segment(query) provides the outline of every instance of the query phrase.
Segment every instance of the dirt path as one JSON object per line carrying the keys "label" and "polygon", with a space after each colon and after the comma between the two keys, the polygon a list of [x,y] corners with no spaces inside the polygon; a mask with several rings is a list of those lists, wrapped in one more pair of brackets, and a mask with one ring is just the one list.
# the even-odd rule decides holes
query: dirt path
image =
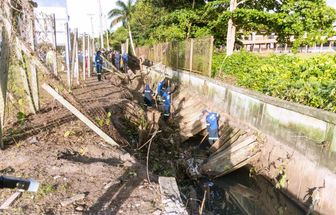
{"label": "dirt path", "polygon": [[[146,177],[145,167],[138,162],[121,148],[114,148],[108,145],[80,121],[63,108],[51,101],[43,107],[41,114],[30,117],[22,124],[11,125],[7,130],[8,142],[12,144],[5,150],[0,152],[1,161],[0,170],[7,169],[3,174],[33,178],[40,182],[41,186],[37,194],[26,193],[8,210],[4,211],[5,214],[75,214],[104,212],[108,214],[150,214],[160,211],[160,196],[157,183],[148,184]],[[133,108],[135,114],[140,111],[139,104],[133,100],[133,93],[120,84],[114,84],[109,79],[98,83],[94,77],[87,81],[85,86],[74,90],[73,93],[93,117],[101,117],[108,112],[112,113],[112,122],[105,122],[104,126],[111,130],[112,137],[123,146],[135,144],[136,140],[132,143],[132,138],[123,138],[129,133],[126,121],[122,121],[121,115],[129,108]],[[60,206],[61,201],[81,193],[87,194],[84,199],[64,207]],[[13,191],[13,190],[1,190],[0,197],[2,203]],[[125,127],[124,135],[119,133],[114,126]],[[103,108],[106,113],[101,113]],[[128,116],[131,120],[132,116]]]}

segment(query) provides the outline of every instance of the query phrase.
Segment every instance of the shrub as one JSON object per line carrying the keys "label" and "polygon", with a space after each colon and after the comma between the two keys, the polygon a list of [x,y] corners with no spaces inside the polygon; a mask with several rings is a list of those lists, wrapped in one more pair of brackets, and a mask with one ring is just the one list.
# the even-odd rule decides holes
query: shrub
{"label": "shrub", "polygon": [[336,112],[336,102],[335,98],[336,92],[336,56],[329,54],[322,54],[310,56],[298,55],[272,55],[262,56],[244,51],[236,53],[229,57],[225,57],[225,54],[219,53],[214,53],[212,75],[217,78],[225,81],[229,78],[234,79],[234,84],[254,90],[268,95],[314,107],[323,109],[329,111]]}

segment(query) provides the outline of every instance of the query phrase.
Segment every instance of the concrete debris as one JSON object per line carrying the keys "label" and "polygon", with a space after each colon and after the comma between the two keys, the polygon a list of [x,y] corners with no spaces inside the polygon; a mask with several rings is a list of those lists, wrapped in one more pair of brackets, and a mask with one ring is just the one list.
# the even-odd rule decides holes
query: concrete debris
{"label": "concrete debris", "polygon": [[9,208],[9,206],[11,206],[17,199],[21,197],[22,193],[21,191],[18,191],[16,192],[9,197],[0,207],[0,210],[3,210]]}
{"label": "concrete debris", "polygon": [[80,205],[76,207],[75,210],[79,212],[80,212],[84,211],[84,207]]}
{"label": "concrete debris", "polygon": [[187,215],[188,213],[183,203],[182,202],[178,188],[176,181],[174,177],[159,177],[159,180],[161,195],[162,202],[164,206],[164,213],[162,214],[169,215]]}
{"label": "concrete debris", "polygon": [[86,195],[84,194],[78,194],[70,198],[66,199],[61,202],[61,205],[64,207],[77,201],[80,200],[84,199]]}
{"label": "concrete debris", "polygon": [[120,156],[120,160],[125,161],[123,162],[128,162],[126,161],[133,163],[133,164],[137,162],[135,160],[129,153],[125,153],[127,154],[124,154]]}
{"label": "concrete debris", "polygon": [[61,177],[60,175],[57,175],[52,178],[56,180]]}
{"label": "concrete debris", "polygon": [[156,210],[156,211],[151,214],[154,215],[161,215],[162,213],[162,211],[160,210]]}
{"label": "concrete debris", "polygon": [[33,144],[38,144],[39,143],[36,137],[34,136],[32,137],[31,137],[27,139],[28,143]]}

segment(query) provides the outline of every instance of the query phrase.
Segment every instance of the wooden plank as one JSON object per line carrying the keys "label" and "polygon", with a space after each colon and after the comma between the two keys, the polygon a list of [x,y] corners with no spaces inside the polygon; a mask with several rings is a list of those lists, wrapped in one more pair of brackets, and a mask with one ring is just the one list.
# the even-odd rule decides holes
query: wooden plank
{"label": "wooden plank", "polygon": [[250,136],[246,134],[245,134],[240,137],[234,142],[230,144],[224,144],[212,155],[218,154],[230,147],[233,147],[239,144],[249,138]]}
{"label": "wooden plank", "polygon": [[221,146],[218,151],[219,152],[224,150],[232,145],[232,146],[237,144],[237,143],[241,142],[247,138],[248,138],[249,135],[246,133],[242,133],[242,134],[238,136],[238,135],[232,138]]}
{"label": "wooden plank", "polygon": [[176,181],[174,177],[164,177],[160,176],[159,178],[159,182],[161,194],[161,200],[164,206],[164,214],[176,214],[187,215],[188,213],[184,205],[180,196],[180,194]]}
{"label": "wooden plank", "polygon": [[239,163],[234,165],[231,169],[221,173],[214,176],[214,178],[217,178],[223,176],[232,172],[248,164],[252,161],[256,159],[258,157],[258,153],[254,153],[252,156],[252,154],[246,155],[247,158]]}
{"label": "wooden plank", "polygon": [[47,84],[45,82],[42,86],[42,88],[48,92],[51,96],[57,100],[71,112],[77,117],[91,129],[108,143],[113,146],[118,146],[118,144],[109,136],[91,121],[83,114],[79,111],[71,104],[60,95],[51,87]]}
{"label": "wooden plank", "polygon": [[62,201],[61,200],[61,205],[64,207],[75,202],[76,201],[84,199],[86,195],[84,194],[78,194],[70,198],[66,199]]}
{"label": "wooden plank", "polygon": [[237,128],[228,128],[219,139],[219,140],[216,141],[210,149],[210,150],[212,153],[216,151],[228,140],[234,135],[238,132],[239,132],[239,129]]}
{"label": "wooden plank", "polygon": [[223,144],[224,139],[226,139],[227,135],[228,135],[234,130],[229,126],[225,126],[222,130],[221,128],[220,134],[220,138],[211,146],[209,150],[212,152],[214,152],[218,150]]}
{"label": "wooden plank", "polygon": [[232,135],[229,139],[223,142],[223,145],[229,145],[233,143],[239,139],[239,137],[245,134],[246,134],[246,132],[242,130],[239,130],[236,134]]}
{"label": "wooden plank", "polygon": [[233,128],[233,130],[226,136],[225,137],[223,140],[223,144],[224,143],[227,141],[239,132],[241,130],[238,128]]}
{"label": "wooden plank", "polygon": [[17,199],[21,197],[22,193],[21,191],[18,191],[16,192],[9,197],[0,207],[0,210],[8,209]]}
{"label": "wooden plank", "polygon": [[247,164],[258,152],[258,150],[255,150],[259,143],[255,141],[251,142],[250,141],[246,144],[241,144],[241,146],[235,150],[228,150],[224,151],[218,156],[214,158],[209,157],[209,161],[201,166],[201,171],[206,174],[214,176],[214,175],[218,176],[227,174]]}
{"label": "wooden plank", "polygon": [[230,156],[231,153],[236,151],[256,141],[256,137],[254,136],[249,136],[249,137],[242,141],[233,145],[231,145],[226,149],[220,153],[217,153],[210,156],[209,161],[211,160],[218,159],[221,157]]}

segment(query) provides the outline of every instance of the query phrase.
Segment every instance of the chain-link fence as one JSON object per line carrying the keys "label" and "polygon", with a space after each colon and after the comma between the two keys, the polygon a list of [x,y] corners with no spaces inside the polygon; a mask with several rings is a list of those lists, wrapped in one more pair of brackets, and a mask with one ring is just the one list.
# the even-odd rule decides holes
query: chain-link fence
{"label": "chain-link fence", "polygon": [[176,42],[162,43],[151,46],[137,47],[136,50],[137,56],[147,59],[156,63],[161,63],[170,67],[189,71],[207,76],[211,73],[212,56],[213,48],[213,37],[208,37],[204,38],[196,39],[191,39],[183,41]]}

